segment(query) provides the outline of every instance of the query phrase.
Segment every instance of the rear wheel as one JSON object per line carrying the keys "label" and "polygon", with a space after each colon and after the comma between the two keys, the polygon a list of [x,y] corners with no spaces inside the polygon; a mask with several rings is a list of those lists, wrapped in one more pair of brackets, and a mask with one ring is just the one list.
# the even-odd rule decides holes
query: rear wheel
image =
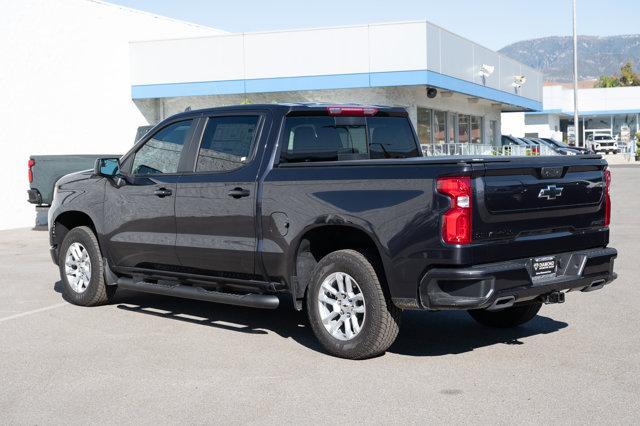
{"label": "rear wheel", "polygon": [[515,306],[501,310],[496,311],[480,310],[469,310],[468,312],[471,317],[479,323],[486,326],[500,328],[508,328],[521,325],[531,320],[536,316],[542,305],[542,303],[534,303],[520,306]]}
{"label": "rear wheel", "polygon": [[363,254],[353,250],[340,250],[326,255],[316,266],[312,274],[312,279],[307,290],[307,311],[313,332],[326,350],[335,356],[352,359],[363,359],[378,355],[387,350],[395,340],[399,331],[401,311],[386,299],[377,273],[372,264]]}
{"label": "rear wheel", "polygon": [[116,286],[108,286],[105,281],[103,261],[96,236],[89,227],[83,226],[71,229],[65,237],[60,247],[58,264],[62,281],[64,285],[63,294],[66,300],[76,305],[87,306],[101,305],[109,302],[116,290]]}

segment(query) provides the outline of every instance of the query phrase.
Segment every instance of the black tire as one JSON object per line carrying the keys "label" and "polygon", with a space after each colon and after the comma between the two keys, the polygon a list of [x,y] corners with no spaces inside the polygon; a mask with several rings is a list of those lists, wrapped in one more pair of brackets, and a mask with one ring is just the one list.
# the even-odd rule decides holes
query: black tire
{"label": "black tire", "polygon": [[[307,313],[312,330],[322,345],[329,353],[338,357],[352,359],[364,359],[376,356],[386,351],[393,343],[398,335],[401,319],[401,310],[396,307],[385,297],[378,274],[371,262],[362,254],[354,250],[338,250],[327,255],[315,266],[307,292],[306,303]],[[356,281],[362,293],[366,307],[365,317],[360,330],[351,340],[341,340],[331,335],[322,323],[318,301],[320,288],[324,280],[333,272],[342,272],[350,275]]]}
{"label": "black tire", "polygon": [[[82,306],[93,306],[105,304],[109,302],[115,293],[116,289],[116,285],[106,285],[104,277],[104,269],[103,260],[98,242],[96,237],[91,228],[84,226],[71,229],[65,237],[60,247],[58,262],[62,283],[63,281],[63,295],[66,300],[74,304]],[[65,270],[65,261],[67,252],[69,248],[74,243],[80,243],[86,250],[88,254],[91,267],[91,275],[88,284],[83,292],[79,292],[75,291],[69,282]]]}
{"label": "black tire", "polygon": [[508,328],[521,325],[531,320],[536,316],[542,305],[542,303],[534,303],[525,305],[512,307],[497,311],[479,310],[469,310],[468,312],[471,317],[479,323],[486,326],[500,328]]}

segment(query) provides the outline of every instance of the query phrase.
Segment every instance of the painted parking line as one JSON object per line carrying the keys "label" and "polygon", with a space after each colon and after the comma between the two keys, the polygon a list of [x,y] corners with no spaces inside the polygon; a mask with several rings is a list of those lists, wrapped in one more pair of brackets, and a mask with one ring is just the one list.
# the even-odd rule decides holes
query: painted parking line
{"label": "painted parking line", "polygon": [[0,323],[3,322],[8,321],[30,315],[58,308],[69,304],[66,302],[65,302],[45,307],[28,311],[1,318],[0,319]]}

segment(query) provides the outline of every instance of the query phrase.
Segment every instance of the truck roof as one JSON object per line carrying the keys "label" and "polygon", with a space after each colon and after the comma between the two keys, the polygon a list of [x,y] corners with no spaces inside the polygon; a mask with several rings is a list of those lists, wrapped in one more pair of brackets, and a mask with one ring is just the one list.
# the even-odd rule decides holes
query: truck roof
{"label": "truck roof", "polygon": [[285,115],[292,112],[300,112],[326,114],[329,107],[362,108],[374,108],[385,115],[402,116],[408,116],[406,109],[402,107],[378,105],[371,105],[351,103],[270,103],[268,104],[249,104],[233,105],[193,110],[182,112],[174,115],[174,117],[189,117],[202,114],[214,114],[218,112],[232,111],[263,110],[273,111]]}

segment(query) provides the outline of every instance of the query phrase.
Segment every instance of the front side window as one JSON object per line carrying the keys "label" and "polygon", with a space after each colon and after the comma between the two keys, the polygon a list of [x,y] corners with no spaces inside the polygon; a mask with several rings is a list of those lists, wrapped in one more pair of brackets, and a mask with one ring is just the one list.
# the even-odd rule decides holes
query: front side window
{"label": "front side window", "polygon": [[133,174],[138,175],[177,173],[182,150],[189,134],[192,120],[185,120],[170,125],[161,129],[137,151],[134,158],[132,170]]}
{"label": "front side window", "polygon": [[197,159],[196,172],[221,172],[235,170],[245,165],[249,159],[253,147],[259,116],[226,116],[209,118],[205,129]]}

